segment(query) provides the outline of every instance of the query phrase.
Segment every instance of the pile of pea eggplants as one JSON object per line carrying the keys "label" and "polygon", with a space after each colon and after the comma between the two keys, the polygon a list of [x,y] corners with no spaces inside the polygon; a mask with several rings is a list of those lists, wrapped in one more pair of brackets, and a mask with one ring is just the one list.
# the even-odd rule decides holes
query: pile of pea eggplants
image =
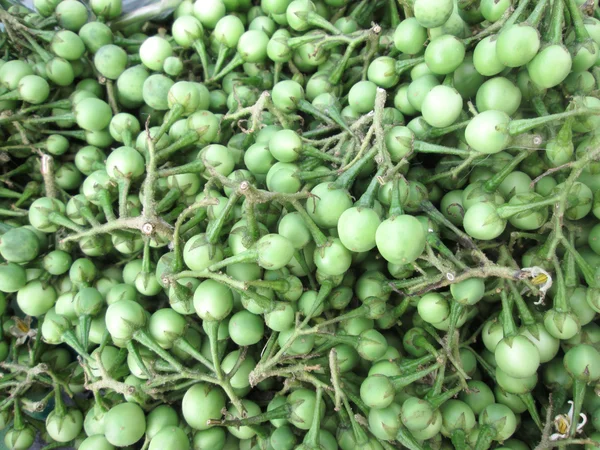
{"label": "pile of pea eggplants", "polygon": [[387,450],[600,448],[600,28],[600,9],[595,0],[185,0],[167,15],[123,14],[121,0],[34,0],[35,9],[0,1],[0,411],[1,449],[41,448],[184,450]]}

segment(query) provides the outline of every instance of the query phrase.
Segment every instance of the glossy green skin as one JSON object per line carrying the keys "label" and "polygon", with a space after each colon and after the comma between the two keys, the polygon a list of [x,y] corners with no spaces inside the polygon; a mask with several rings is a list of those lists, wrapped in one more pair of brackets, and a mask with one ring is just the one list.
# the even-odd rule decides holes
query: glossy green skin
{"label": "glossy green skin", "polygon": [[184,261],[191,270],[204,270],[209,266],[222,260],[224,256],[220,246],[210,245],[206,240],[204,233],[193,237],[188,240],[184,248]]}
{"label": "glossy green skin", "polygon": [[470,33],[470,29],[468,24],[463,18],[460,13],[460,9],[455,8],[452,13],[450,17],[442,26],[431,29],[430,34],[431,38],[437,37],[444,34],[449,34],[455,36],[459,38],[467,38]]}
{"label": "glossy green skin", "polygon": [[502,31],[499,35],[496,49],[499,60],[507,67],[520,67],[530,62],[537,53],[540,47],[540,37],[538,31],[534,28],[524,23],[518,25],[514,25]]}
{"label": "glossy green skin", "polygon": [[[233,388],[237,390],[248,391],[250,390],[249,374],[256,365],[256,360],[251,356],[247,356],[245,360],[240,365],[238,370],[232,378],[231,376],[231,384]],[[223,359],[222,364],[223,371],[226,373],[230,372],[233,368],[240,356],[240,351],[237,350],[230,353]]]}
{"label": "glossy green skin", "polygon": [[[574,148],[573,143],[569,142],[565,144],[560,143],[557,139],[552,139],[547,142],[546,147],[546,156],[549,162],[552,167],[556,167],[566,163],[572,160],[574,152]],[[586,139],[579,146],[585,147]]]}
{"label": "glossy green skin", "polygon": [[583,71],[581,72],[573,72],[566,77],[563,83],[566,91],[571,94],[575,94],[584,96],[590,94],[593,90],[595,86],[594,84],[595,80],[592,75],[590,78],[591,73],[587,71]]}
{"label": "glossy green skin", "polygon": [[386,376],[380,375],[373,375],[365,379],[361,385],[360,390],[360,396],[367,406],[374,409],[381,409],[386,408],[393,402],[395,391],[393,385]]}
{"label": "glossy green skin", "polygon": [[361,81],[353,86],[348,93],[348,103],[354,110],[362,114],[366,113],[372,110],[374,108],[377,85],[371,81]]}
{"label": "glossy green skin", "polygon": [[256,143],[249,147],[244,154],[244,162],[246,167],[255,175],[266,175],[271,167],[275,164],[276,161],[272,154],[268,149],[268,145],[263,143]]}
{"label": "glossy green skin", "polygon": [[576,315],[581,325],[584,326],[595,320],[596,312],[588,302],[587,298],[592,296],[594,294],[588,294],[588,289],[582,286],[574,288],[569,288],[567,291],[568,302],[572,312]]}
{"label": "glossy green skin", "polygon": [[173,51],[168,41],[160,36],[153,36],[146,39],[140,47],[139,52],[142,62],[148,69],[155,71],[162,70],[164,62],[168,57],[172,56]]}
{"label": "glossy green skin", "polygon": [[561,386],[566,389],[570,389],[573,383],[573,379],[567,371],[561,359],[557,358],[549,362],[544,368],[542,375],[542,379],[545,385],[549,387]]}
{"label": "glossy green skin", "polygon": [[304,31],[310,29],[310,24],[303,17],[301,13],[303,12],[307,13],[316,11],[316,6],[311,2],[307,0],[293,0],[288,6],[285,12],[287,21],[290,27],[297,31]]}
{"label": "glossy green skin", "polygon": [[91,0],[90,3],[91,9],[94,14],[99,17],[103,17],[107,19],[114,19],[120,16],[122,12],[122,3],[114,0]]}
{"label": "glossy green skin", "polygon": [[297,164],[277,162],[271,167],[266,175],[267,186],[270,191],[284,193],[295,193],[299,191],[301,187],[301,181],[294,175],[298,168]]}
{"label": "glossy green skin", "polygon": [[[107,370],[113,371],[119,368],[116,364],[119,360],[117,357],[120,349],[110,345],[106,345],[100,353],[100,348],[98,348],[92,352],[92,359],[96,359],[96,356],[100,356],[101,361]],[[94,376],[100,376],[101,374],[100,368],[96,362],[91,362],[90,367],[91,371]]]}
{"label": "glossy green skin", "polygon": [[351,251],[356,252],[363,252],[368,251],[376,246],[376,238],[375,240],[376,231],[382,221],[379,216],[374,210],[370,208],[352,207],[344,211],[339,218],[337,225],[338,234],[343,245]]}
{"label": "glossy green skin", "polygon": [[461,65],[453,72],[453,83],[454,87],[464,99],[469,99],[475,96],[480,86],[485,80],[484,76],[479,73],[474,64],[474,58],[468,54]]}
{"label": "glossy green skin", "polygon": [[253,314],[247,311],[240,311],[232,316],[229,322],[229,332],[232,340],[239,346],[253,345],[260,341],[264,334],[264,323],[261,317]]}
{"label": "glossy green skin", "polygon": [[580,43],[571,44],[568,48],[573,59],[573,63],[572,68],[574,73],[580,73],[593,67],[597,61],[599,48],[597,43],[591,39]]}
{"label": "glossy green skin", "polygon": [[350,268],[352,261],[352,254],[342,243],[339,239],[335,238],[328,241],[326,245],[315,250],[313,256],[313,260],[315,265],[324,275],[335,276],[343,275]]}
{"label": "glossy green skin", "polygon": [[48,219],[48,213],[51,212],[65,213],[65,205],[59,200],[46,197],[41,197],[33,202],[29,208],[29,212],[28,216],[30,224],[36,229],[45,233],[50,233],[55,232],[59,227]]}
{"label": "glossy green skin", "polygon": [[[576,181],[571,188],[567,197],[567,203],[565,212],[565,216],[570,220],[579,220],[587,216],[592,209],[593,203],[593,194],[591,189],[586,185]],[[554,189],[553,194],[557,195],[563,188],[563,183],[559,183]]]}
{"label": "glossy green skin", "polygon": [[85,98],[75,105],[74,112],[77,125],[81,128],[87,131],[98,132],[104,130],[109,124],[112,117],[112,111],[109,105],[105,102],[99,99],[93,98]]}
{"label": "glossy green skin", "polygon": [[169,109],[168,102],[168,93],[174,82],[169,78],[160,74],[150,75],[143,83],[143,100],[147,105],[156,110],[163,111]]}
{"label": "glossy green skin", "polygon": [[33,70],[31,66],[24,61],[18,60],[13,60],[5,63],[0,69],[0,84],[8,90],[15,90],[17,87],[19,82],[24,76],[33,75]]}
{"label": "glossy green skin", "polygon": [[286,266],[292,260],[294,253],[294,247],[290,240],[277,234],[269,234],[260,238],[256,244],[256,249],[258,254],[257,261],[258,265],[267,270],[279,270]]}
{"label": "glossy green skin", "polygon": [[410,79],[414,81],[415,80],[425,75],[435,75],[433,71],[430,69],[425,61],[423,61],[412,68],[410,72]]}
{"label": "glossy green skin", "polygon": [[70,61],[77,60],[82,57],[85,50],[84,43],[78,35],[69,30],[60,30],[53,37],[50,45],[52,50],[55,55]]}
{"label": "glossy green skin", "polygon": [[20,263],[28,262],[34,259],[38,254],[40,250],[40,243],[36,235],[30,230],[23,227],[19,227],[10,230],[0,236],[0,254],[7,262]]}
{"label": "glossy green skin", "polygon": [[369,80],[377,84],[379,87],[387,89],[394,87],[399,82],[399,77],[396,73],[395,68],[396,61],[393,57],[381,56],[383,57],[376,58],[369,66],[367,75]]}
{"label": "glossy green skin", "polygon": [[454,6],[453,2],[450,0],[415,0],[413,7],[415,18],[422,27],[427,28],[432,28],[442,26],[451,16]]}
{"label": "glossy green skin", "polygon": [[425,97],[422,104],[421,109],[424,118],[430,126],[442,128],[449,126],[457,120],[462,110],[463,102],[461,96],[455,89],[443,85],[434,87]]}
{"label": "glossy green skin", "polygon": [[510,141],[510,137],[506,129],[510,119],[505,112],[493,110],[483,112],[471,119],[465,131],[465,137],[468,144],[474,149],[483,153],[490,154],[499,153],[507,147]]}
{"label": "glossy green skin", "polygon": [[428,401],[415,397],[410,397],[402,404],[401,413],[402,423],[411,431],[422,431],[428,428],[435,420],[434,408]]}
{"label": "glossy green skin", "polygon": [[581,325],[576,315],[570,312],[566,312],[553,310],[548,310],[544,316],[544,325],[546,329],[550,334],[552,336],[558,339],[565,340],[570,339],[579,333],[581,328]]}
{"label": "glossy green skin", "polygon": [[[436,86],[440,84],[438,79],[433,74],[429,74],[418,78],[409,84],[407,91],[407,99],[414,112],[421,111],[422,105],[426,95]],[[398,108],[406,114],[410,112],[404,112],[402,108]]]}
{"label": "glossy green skin", "polygon": [[446,193],[442,198],[440,204],[440,209],[442,213],[449,221],[458,226],[462,226],[463,225],[465,210],[462,204],[463,190],[453,190]]}
{"label": "glossy green skin", "polygon": [[296,111],[297,107],[297,101],[304,98],[304,90],[300,84],[292,80],[284,80],[274,85],[271,93],[274,104],[283,111],[290,112]]}
{"label": "glossy green skin", "polygon": [[493,36],[488,36],[478,42],[473,53],[473,62],[478,73],[485,76],[491,76],[496,75],[503,71],[506,67],[498,57],[497,49],[498,39],[498,35],[491,35]]}
{"label": "glossy green skin", "polygon": [[340,373],[350,372],[357,366],[360,361],[358,353],[354,348],[348,345],[344,344],[336,345],[336,355],[339,367]]}
{"label": "glossy green skin", "polygon": [[441,430],[443,421],[442,420],[442,416],[440,410],[435,410],[433,415],[433,419],[431,423],[424,429],[420,431],[411,431],[414,437],[419,440],[425,440],[430,439],[437,435]]}
{"label": "glossy green skin", "polygon": [[551,45],[544,48],[528,63],[527,68],[532,80],[539,86],[543,88],[551,88],[561,83],[570,73],[572,66],[572,58],[567,49],[561,45]]}
{"label": "glossy green skin", "polygon": [[51,285],[46,285],[39,280],[35,280],[28,283],[17,292],[17,303],[19,307],[24,313],[33,317],[37,317],[46,313],[55,303],[57,296],[55,288]]}
{"label": "glossy green skin", "polygon": [[275,132],[269,141],[269,150],[274,157],[279,161],[284,162],[294,162],[299,158],[302,150],[302,141],[299,135],[294,130],[281,130],[276,132]]}
{"label": "glossy green skin", "polygon": [[224,429],[219,427],[215,427],[205,430],[196,431],[192,439],[192,443],[194,450],[209,450],[213,449],[220,450],[225,446],[225,442],[226,438]]}
{"label": "glossy green skin", "polygon": [[[409,101],[408,94],[408,90],[409,84],[403,84],[398,88],[394,97],[394,106],[405,115],[414,115],[417,110],[412,105]],[[343,109],[346,110],[346,108]]]}
{"label": "glossy green skin", "polygon": [[452,399],[444,403],[440,408],[442,416],[442,426],[441,433],[449,437],[455,430],[461,430],[468,432],[474,428],[476,424],[476,420],[475,415],[470,406],[460,400]]}
{"label": "glossy green skin", "polygon": [[438,293],[428,293],[422,296],[417,305],[417,310],[421,318],[426,322],[434,324],[442,322],[448,318],[450,314],[450,308],[447,300]]}
{"label": "glossy green skin", "polygon": [[[582,140],[577,146],[575,150],[576,159],[580,159],[590,152],[592,152],[596,145],[598,144],[599,140],[596,136],[589,136]],[[594,175],[600,174],[600,164],[595,161],[589,161],[591,162],[584,167],[584,173]]]}
{"label": "glossy green skin", "polygon": [[482,339],[485,346],[488,351],[494,352],[497,345],[504,336],[502,324],[497,320],[490,320],[486,321],[482,330]]}
{"label": "glossy green skin", "polygon": [[[540,208],[536,208],[529,211],[525,211],[512,216],[507,220],[516,228],[522,230],[534,230],[539,228],[547,222],[549,215],[549,211],[548,207],[544,207]],[[517,194],[511,198],[508,204],[517,206],[530,204],[532,202],[544,200],[542,196],[535,193],[530,192]]]}
{"label": "glossy green skin", "polygon": [[391,160],[394,162],[398,162],[411,151],[412,143],[414,136],[413,132],[405,126],[395,126],[387,130],[385,137],[386,146],[390,155]]}
{"label": "glossy green skin", "polygon": [[532,391],[538,381],[538,377],[536,373],[528,377],[515,378],[507,374],[498,367],[497,367],[495,372],[497,384],[506,392],[512,394],[526,394]]}
{"label": "glossy green skin", "polygon": [[149,76],[147,69],[142,65],[136,65],[123,71],[117,80],[118,96],[120,102],[128,107],[140,107],[143,103],[143,86],[144,82]]}
{"label": "glossy green skin", "polygon": [[511,4],[510,0],[482,0],[480,5],[481,13],[485,19],[491,22],[495,22],[501,18],[505,11],[509,8]]}
{"label": "glossy green skin", "polygon": [[462,305],[474,305],[480,301],[483,297],[485,292],[485,284],[483,279],[479,278],[471,278],[458,283],[455,283],[450,286],[450,292],[455,301]]}
{"label": "glossy green skin", "polygon": [[[369,297],[377,297],[386,301],[389,297],[389,293],[382,286],[386,279],[385,275],[379,271],[368,271],[359,277],[354,287],[354,291],[359,299],[364,302]],[[351,324],[360,322],[358,318],[342,323]]]}
{"label": "glossy green skin", "polygon": [[46,429],[51,438],[58,442],[68,442],[74,439],[81,431],[83,427],[83,415],[78,409],[69,409],[63,417],[59,416],[55,410],[49,414],[46,420]]}
{"label": "glossy green skin", "polygon": [[[385,259],[390,262],[397,264],[406,264],[415,261],[425,248],[425,233],[418,220],[412,216],[406,215],[400,215],[383,221],[377,229],[376,238],[377,248]],[[410,240],[406,239],[410,236]]]}
{"label": "glossy green skin", "polygon": [[489,387],[489,386],[482,381],[471,380],[467,382],[470,392],[468,393],[464,392],[464,391],[459,394],[459,399],[466,403],[477,416],[489,405],[495,402],[493,391]]}
{"label": "glossy green skin", "polygon": [[96,405],[89,409],[85,417],[84,422],[84,429],[85,433],[89,436],[100,434],[104,434],[105,427],[104,426],[104,418],[107,411],[103,410]]}
{"label": "glossy green skin", "polygon": [[159,431],[150,441],[149,450],[190,450],[190,443],[185,431],[177,426],[172,426],[170,427],[166,427]]}
{"label": "glossy green skin", "polygon": [[[69,278],[74,284],[88,283],[92,282],[96,277],[98,273],[98,270],[95,265],[90,259],[84,258],[79,258],[74,261],[69,270]],[[124,275],[124,279],[127,284],[132,284],[135,277],[135,275],[128,281],[127,276],[127,272],[129,272],[137,274],[141,269],[141,260],[137,260],[126,264],[123,271]]]}
{"label": "glossy green skin", "polygon": [[314,412],[315,408],[319,408],[321,420],[322,420],[325,414],[325,404],[323,400],[317,405],[315,392],[307,389],[297,389],[287,396],[287,403],[292,409],[292,414],[289,420],[289,422],[297,428],[304,430],[310,429],[314,416]]}
{"label": "glossy green skin", "polygon": [[520,329],[519,333],[529,339],[537,348],[540,355],[540,363],[551,362],[558,352],[560,347],[560,341],[551,335],[550,335],[542,323],[536,323],[536,324],[524,327]]}
{"label": "glossy green skin", "polygon": [[[494,351],[497,364],[500,369],[508,375],[517,378],[524,378],[529,377],[535,374],[540,364],[540,357],[537,348],[530,340],[525,337],[517,335],[505,338],[499,342]],[[521,361],[520,365],[514,365],[515,360]]]}
{"label": "glossy green skin", "polygon": [[521,103],[522,96],[521,92],[516,85],[506,78],[502,77],[495,77],[484,82],[477,91],[476,101],[476,105],[479,112],[490,110],[495,110],[502,111],[509,115],[513,115],[518,109]]}
{"label": "glossy green skin", "polygon": [[146,419],[143,411],[137,404],[131,403],[122,403],[110,409],[106,414],[104,419],[105,427],[105,437],[113,446],[121,447],[135,444],[142,438],[146,430]]}
{"label": "glossy green skin", "polygon": [[49,93],[49,86],[47,81],[43,78],[37,75],[27,75],[19,81],[17,88],[20,99],[32,104],[41,104],[47,100]]}
{"label": "glossy green skin", "polygon": [[[319,70],[307,81],[306,88],[306,97],[313,105],[319,109],[323,107],[327,108],[335,104],[338,108],[336,95],[338,95],[340,91],[329,81],[329,72]],[[377,77],[381,76],[384,80],[388,76],[395,77],[394,71],[390,74],[386,72],[385,67],[382,67],[383,71],[380,71],[380,65],[379,62],[376,64],[371,64],[369,67],[369,71],[371,75]],[[376,67],[378,68],[377,73],[373,73]]]}
{"label": "glossy green skin", "polygon": [[388,440],[394,439],[402,424],[401,421],[401,406],[396,403],[391,403],[388,407],[380,409],[371,409],[368,416],[369,430],[373,435],[379,439]]}
{"label": "glossy green skin", "polygon": [[[288,354],[298,355],[305,354],[310,352],[314,346],[315,342],[315,338],[311,335],[307,335],[299,339],[295,339],[289,348],[286,350]],[[282,346],[286,345],[294,331],[293,329],[290,329],[280,332],[278,339],[278,344]]]}
{"label": "glossy green skin", "polygon": [[269,41],[269,37],[263,30],[249,30],[241,35],[237,45],[237,49],[239,53],[246,62],[253,63],[258,63],[263,62],[267,57],[267,46]]}
{"label": "glossy green skin", "polygon": [[[292,450],[296,445],[297,439],[292,430],[289,426],[283,426],[274,430],[269,438],[269,442],[272,447],[284,450]],[[323,430],[320,431],[323,433]]]}
{"label": "glossy green skin", "polygon": [[387,350],[388,346],[386,339],[378,330],[370,329],[360,333],[356,349],[358,353],[364,360],[371,361],[375,361],[383,357]]}
{"label": "glossy green skin", "polygon": [[8,449],[15,450],[25,450],[29,449],[32,445],[35,439],[37,433],[35,429],[31,426],[27,426],[21,430],[17,430],[13,429],[7,432],[4,438],[4,442]]}
{"label": "glossy green skin", "polygon": [[213,0],[195,4],[194,5],[192,11],[193,15],[202,23],[202,25],[210,29],[214,29],[219,20],[226,14],[226,8],[224,2]]}
{"label": "glossy green skin", "polygon": [[496,431],[496,440],[501,441],[508,439],[515,432],[517,424],[516,418],[514,414],[507,406],[499,404],[493,404],[486,407],[479,416],[479,425],[490,425],[494,427]]}
{"label": "glossy green skin", "polygon": [[486,240],[496,239],[504,230],[506,226],[506,221],[502,219],[497,215],[495,205],[488,203],[480,203],[473,206],[466,211],[464,219],[464,227],[466,232],[471,236],[477,239]]}
{"label": "glossy green skin", "polygon": [[465,210],[467,210],[474,205],[485,202],[489,202],[499,206],[505,203],[504,199],[498,192],[490,193],[484,190],[483,182],[479,181],[475,181],[464,188],[462,195],[462,205]]}
{"label": "glossy green skin", "polygon": [[213,280],[205,280],[197,287],[194,293],[194,307],[199,317],[204,320],[222,320],[228,316],[233,307],[233,296],[231,291],[223,285]]}
{"label": "glossy green skin", "polygon": [[293,327],[296,313],[294,307],[286,303],[278,303],[273,310],[265,314],[265,324],[271,329],[275,331],[284,331]]}
{"label": "glossy green skin", "polygon": [[421,26],[416,18],[408,18],[400,22],[400,23],[395,30],[393,38],[395,47],[400,51],[407,54],[417,54],[423,51],[424,45],[427,38],[427,32],[426,27]]}
{"label": "glossy green skin", "polygon": [[109,306],[106,312],[106,320],[107,328],[113,339],[127,340],[131,338],[136,329],[143,327],[147,321],[145,312],[143,308],[140,304],[130,300],[121,300]]}
{"label": "glossy green skin", "polygon": [[114,450],[116,447],[111,444],[106,438],[106,437],[100,434],[92,435],[88,437],[80,444],[79,449],[82,450]]}
{"label": "glossy green skin", "polygon": [[188,389],[183,398],[182,407],[182,414],[187,423],[193,428],[197,430],[205,430],[211,428],[207,423],[207,419],[219,419],[221,416],[221,411],[225,406],[225,397],[220,389],[203,383],[198,383]]}
{"label": "glossy green skin", "polygon": [[451,35],[443,35],[430,42],[425,51],[425,61],[432,72],[439,75],[444,75],[452,73],[463,61],[465,57],[465,47],[462,41]]}
{"label": "glossy green skin", "polygon": [[564,356],[564,365],[568,372],[572,375],[574,379],[581,381],[590,382],[597,381],[600,377],[600,354],[593,346],[585,344],[581,344],[570,349]]}
{"label": "glossy green skin", "polygon": [[124,71],[127,65],[127,55],[125,51],[116,45],[106,45],[97,50],[94,59],[94,63],[102,76],[115,81]]}
{"label": "glossy green skin", "polygon": [[[600,119],[595,114],[590,116],[584,116],[577,118],[574,122],[573,127],[573,131],[580,132],[588,132],[593,130],[597,128],[600,124]],[[600,100],[589,96],[583,97],[582,106],[592,108],[597,108],[600,104]]]}

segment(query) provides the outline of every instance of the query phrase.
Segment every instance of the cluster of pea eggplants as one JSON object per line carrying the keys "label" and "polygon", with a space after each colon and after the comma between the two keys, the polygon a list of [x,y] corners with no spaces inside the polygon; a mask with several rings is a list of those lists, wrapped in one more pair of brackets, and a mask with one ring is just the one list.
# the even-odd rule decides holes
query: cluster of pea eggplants
{"label": "cluster of pea eggplants", "polygon": [[590,0],[182,0],[169,17],[122,16],[121,0],[34,0],[35,12],[18,5],[0,7],[0,134],[0,424],[6,449],[26,450],[41,438],[46,448],[183,450],[260,449],[511,449],[600,447],[600,138],[595,136],[600,127],[600,8]]}

